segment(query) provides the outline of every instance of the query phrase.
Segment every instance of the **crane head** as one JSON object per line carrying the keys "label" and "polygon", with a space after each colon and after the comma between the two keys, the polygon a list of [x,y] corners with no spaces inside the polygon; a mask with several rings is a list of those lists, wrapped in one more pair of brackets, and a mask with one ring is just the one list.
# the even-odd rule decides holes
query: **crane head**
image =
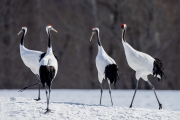
{"label": "crane head", "polygon": [[99,28],[95,27],[93,27],[92,32],[92,34],[90,38],[90,42],[92,39],[94,34],[97,32],[99,33]]}
{"label": "crane head", "polygon": [[59,32],[53,28],[49,23],[46,27],[46,32],[48,33],[49,30],[54,30],[52,31]]}
{"label": "crane head", "polygon": [[122,24],[121,27],[122,29],[126,29],[127,28],[126,24]]}
{"label": "crane head", "polygon": [[18,36],[21,32],[25,32],[26,35],[27,31],[27,28],[24,26],[23,26],[19,33],[17,34]]}

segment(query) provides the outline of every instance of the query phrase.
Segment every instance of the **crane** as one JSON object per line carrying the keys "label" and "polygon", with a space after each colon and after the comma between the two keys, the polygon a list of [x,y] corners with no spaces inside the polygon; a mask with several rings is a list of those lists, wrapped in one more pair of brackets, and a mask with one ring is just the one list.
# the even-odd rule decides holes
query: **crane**
{"label": "crane", "polygon": [[114,85],[116,84],[117,76],[119,76],[118,70],[118,66],[114,60],[109,56],[107,54],[103,48],[101,44],[99,33],[99,28],[95,27],[92,30],[92,34],[90,38],[90,42],[92,39],[94,34],[96,34],[97,38],[98,49],[98,53],[96,57],[96,65],[98,73],[98,78],[100,83],[101,89],[100,104],[101,106],[101,102],[103,90],[102,83],[105,78],[108,82],[109,88],[109,92],[111,100],[111,104],[113,105],[113,103],[111,95],[111,84],[115,83],[114,84]]}
{"label": "crane", "polygon": [[155,88],[148,79],[148,75],[150,74],[158,78],[158,81],[162,81],[162,78],[164,74],[163,70],[164,70],[162,61],[157,58],[154,58],[147,54],[142,52],[140,52],[136,50],[128,44],[125,38],[125,35],[127,27],[126,24],[122,24],[121,26],[122,30],[122,43],[124,48],[125,54],[127,61],[128,65],[135,71],[136,71],[136,75],[135,73],[136,79],[137,81],[135,90],[130,107],[131,109],[135,95],[138,88],[138,83],[140,78],[144,79],[143,80],[148,82],[148,83],[151,87],[154,92],[155,95],[159,105],[159,109],[162,109],[162,104],[160,103],[155,91]]}
{"label": "crane", "polygon": [[50,31],[52,30],[56,32],[58,32],[49,24],[50,25],[46,26],[46,31],[48,35],[48,44],[47,51],[44,57],[40,60],[39,67],[39,73],[41,82],[44,88],[45,88],[47,100],[47,108],[45,113],[46,113],[50,112],[49,105],[50,94],[51,92],[52,83],[55,78],[57,74],[58,68],[58,62],[56,58],[53,53],[52,47],[51,36]]}
{"label": "crane", "polygon": [[36,101],[40,100],[40,85],[39,70],[39,60],[42,59],[42,58],[45,53],[40,51],[31,50],[27,49],[24,45],[24,38],[27,32],[27,28],[25,26],[23,27],[22,28],[18,34],[18,36],[21,32],[22,34],[23,32],[20,44],[20,55],[22,59],[22,60],[27,67],[30,68],[31,71],[35,74],[38,81],[38,83],[31,85],[20,90],[21,92],[28,88],[29,87],[33,86],[38,84],[39,86],[38,98],[34,100],[38,100]]}

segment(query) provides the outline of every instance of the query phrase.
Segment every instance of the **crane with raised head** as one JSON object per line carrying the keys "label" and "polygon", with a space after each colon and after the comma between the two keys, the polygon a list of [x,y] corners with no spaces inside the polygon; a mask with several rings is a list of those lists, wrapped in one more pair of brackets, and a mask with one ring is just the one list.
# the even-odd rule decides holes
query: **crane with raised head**
{"label": "crane with raised head", "polygon": [[25,87],[19,91],[21,91],[21,92],[28,88],[29,87],[33,86],[38,84],[39,86],[38,98],[34,100],[38,100],[36,101],[40,100],[40,84],[39,69],[39,60],[42,59],[42,58],[45,53],[40,51],[32,50],[27,49],[24,45],[24,39],[27,32],[27,28],[26,27],[22,27],[21,31],[17,34],[20,35],[18,34],[23,33],[22,36],[20,44],[20,55],[25,65],[35,74],[38,81],[38,82],[32,85]]}
{"label": "crane with raised head", "polygon": [[45,113],[46,113],[50,112],[49,105],[50,95],[51,91],[52,83],[55,78],[57,74],[58,68],[58,62],[56,58],[53,53],[52,47],[51,36],[50,31],[52,30],[56,32],[57,32],[51,25],[47,25],[49,26],[46,26],[46,31],[48,35],[48,45],[46,53],[44,57],[40,60],[39,69],[39,73],[41,82],[44,88],[45,88],[47,100],[47,108]]}
{"label": "crane with raised head", "polygon": [[160,103],[155,91],[155,88],[148,79],[148,75],[154,75],[152,76],[157,77],[158,81],[162,81],[162,78],[164,74],[163,70],[164,70],[163,66],[162,61],[157,58],[154,58],[147,54],[142,52],[140,52],[136,50],[128,44],[125,38],[125,35],[127,27],[126,24],[122,24],[121,26],[122,30],[122,43],[124,48],[125,54],[127,61],[128,65],[135,71],[136,71],[135,76],[137,81],[135,91],[133,96],[132,101],[130,105],[130,109],[132,107],[133,101],[136,94],[136,92],[138,88],[138,83],[140,78],[144,79],[143,80],[148,82],[148,83],[151,87],[154,92],[155,95],[159,105],[159,109],[162,109],[162,104]]}

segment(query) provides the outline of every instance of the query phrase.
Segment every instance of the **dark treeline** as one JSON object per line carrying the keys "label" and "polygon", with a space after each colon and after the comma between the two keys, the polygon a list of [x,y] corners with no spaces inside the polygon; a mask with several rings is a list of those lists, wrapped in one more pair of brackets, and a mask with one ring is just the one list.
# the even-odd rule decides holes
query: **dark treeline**
{"label": "dark treeline", "polygon": [[[97,54],[97,42],[94,37],[91,43],[89,40],[92,28],[95,26],[99,27],[101,40],[103,46],[106,52],[115,60],[119,67],[121,79],[117,81],[117,89],[130,89],[135,88],[136,81],[135,76],[135,72],[128,66],[121,40],[121,31],[120,24],[125,23],[128,25],[126,37],[127,41],[136,49],[158,58],[162,60],[164,64],[165,72],[167,78],[163,79],[162,83],[158,82],[156,78],[149,76],[149,78],[157,89],[180,89],[180,54],[179,56],[180,48],[180,0],[109,0],[53,0],[49,1],[45,0],[1,0],[0,3],[0,70],[0,88],[5,89],[14,88],[18,89],[30,84],[37,82],[34,74],[25,66],[20,57],[20,52],[19,47],[21,35],[17,36],[17,34],[21,29],[22,26],[26,26],[28,30],[25,39],[25,46],[30,49],[44,51],[46,51],[47,45],[47,34],[45,28],[47,24],[51,24],[58,32],[59,34],[52,32],[52,38],[53,48],[59,60],[59,70],[56,78],[53,84],[53,88],[62,88],[95,89],[100,88],[95,63],[95,58]],[[141,80],[139,86],[140,89],[150,89],[147,83]],[[104,88],[107,88],[107,80],[104,84]]]}

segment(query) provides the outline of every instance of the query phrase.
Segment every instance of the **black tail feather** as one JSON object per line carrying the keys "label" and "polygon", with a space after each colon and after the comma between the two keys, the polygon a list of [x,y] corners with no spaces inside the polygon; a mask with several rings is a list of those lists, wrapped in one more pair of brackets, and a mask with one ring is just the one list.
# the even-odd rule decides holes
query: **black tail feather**
{"label": "black tail feather", "polygon": [[114,86],[115,86],[117,79],[118,75],[120,78],[118,71],[118,66],[115,64],[110,64],[106,66],[105,71],[105,78],[107,79],[108,78],[109,79],[111,84],[115,83],[114,84]]}
{"label": "black tail feather", "polygon": [[41,81],[43,85],[44,88],[46,83],[50,88],[50,86],[55,74],[55,70],[53,66],[47,66],[43,65],[41,66],[40,67],[40,71],[39,69],[40,77]]}
{"label": "black tail feather", "polygon": [[158,81],[162,82],[162,78],[164,75],[166,79],[166,77],[163,71],[164,70],[162,61],[157,58],[155,58],[153,69],[153,76],[156,76],[156,78],[158,74],[161,78],[158,78]]}

